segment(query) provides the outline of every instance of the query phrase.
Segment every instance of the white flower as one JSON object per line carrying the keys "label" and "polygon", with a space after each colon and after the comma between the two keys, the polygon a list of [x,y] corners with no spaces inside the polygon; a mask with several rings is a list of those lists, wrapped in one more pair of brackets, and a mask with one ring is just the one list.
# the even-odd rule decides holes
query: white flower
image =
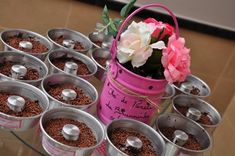
{"label": "white flower", "polygon": [[139,67],[145,64],[148,58],[152,55],[153,49],[161,49],[165,48],[165,45],[163,41],[159,41],[155,43],[150,45],[152,32],[154,31],[156,26],[152,23],[148,23],[141,22],[137,23],[133,21],[126,31],[122,33],[118,47],[118,50],[117,57],[120,63],[125,63],[131,60],[131,62],[133,67]]}

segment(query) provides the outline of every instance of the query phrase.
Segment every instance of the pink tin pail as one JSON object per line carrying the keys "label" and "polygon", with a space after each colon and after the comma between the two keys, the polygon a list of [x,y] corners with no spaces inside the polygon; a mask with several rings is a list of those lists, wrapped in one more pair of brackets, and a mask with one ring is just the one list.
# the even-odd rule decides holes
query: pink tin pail
{"label": "pink tin pail", "polygon": [[125,19],[120,27],[117,35],[112,44],[111,51],[112,58],[104,85],[101,93],[99,102],[97,106],[97,112],[98,116],[103,123],[106,124],[110,123],[112,120],[120,118],[130,118],[141,121],[148,124],[151,120],[152,117],[158,109],[158,106],[162,97],[164,93],[167,82],[165,79],[158,80],[144,77],[138,75],[130,71],[125,68],[116,60],[117,48],[117,43],[124,28],[128,22],[135,14],[144,9],[150,7],[160,7],[164,9],[171,15],[173,19],[175,24],[176,36],[178,39],[179,33],[178,24],[176,18],[172,12],[165,6],[160,4],[149,4],[143,6],[136,10]]}

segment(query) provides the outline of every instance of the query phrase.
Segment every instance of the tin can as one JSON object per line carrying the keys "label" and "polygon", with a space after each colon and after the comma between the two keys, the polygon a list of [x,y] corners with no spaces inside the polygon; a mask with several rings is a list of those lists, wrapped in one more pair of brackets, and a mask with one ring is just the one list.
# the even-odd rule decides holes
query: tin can
{"label": "tin can", "polygon": [[[85,112],[77,109],[66,107],[60,107],[62,108],[58,108],[52,109],[43,114],[43,115],[40,120],[40,128],[42,132],[42,145],[45,150],[49,155],[58,156],[64,155],[69,156],[90,156],[93,152],[102,142],[105,136],[104,130],[102,126],[97,119],[88,113]],[[56,119],[57,118],[65,118],[79,121],[85,123],[92,131],[96,138],[97,142],[95,146],[83,148],[69,146],[59,142],[54,139],[50,136],[49,136],[45,130],[45,124],[48,120],[52,119]]]}
{"label": "tin can", "polygon": [[[47,35],[48,39],[52,42],[54,46],[53,48],[56,49],[64,49],[74,51],[76,51],[72,48],[74,47],[74,43],[72,42],[80,42],[83,47],[84,47],[83,50],[81,50],[77,51],[85,54],[92,48],[92,44],[88,38],[86,36],[79,32],[72,30],[64,28],[55,28],[53,29],[48,30]],[[62,36],[65,38],[62,45],[56,42],[55,40]]]}
{"label": "tin can", "polygon": [[[46,62],[47,66],[48,64],[49,72],[50,74],[55,73],[63,73],[73,75],[75,75],[82,78],[86,79],[90,79],[97,71],[97,67],[95,63],[87,56],[83,54],[72,51],[60,49],[57,49],[48,54],[48,55],[45,62]],[[77,74],[76,70],[79,68],[77,64],[77,67],[75,71],[72,67],[67,67],[66,64],[63,70],[55,66],[52,62],[53,59],[58,59],[60,58],[72,58],[80,61],[84,63],[87,67],[90,72],[90,74],[82,75],[77,75]]]}
{"label": "tin can", "polygon": [[[50,101],[50,109],[55,108],[62,107],[60,106],[67,107],[71,107],[79,109],[88,111],[90,107],[91,107],[97,103],[98,97],[98,93],[95,87],[87,81],[81,78],[70,75],[65,74],[61,73],[56,73],[58,74],[53,74],[48,76],[42,81],[41,86],[41,87],[43,91],[48,97]],[[84,105],[73,105],[68,103],[68,101],[66,104],[66,101],[60,101],[56,99],[57,98],[51,96],[48,92],[51,86],[55,85],[66,84],[66,83],[70,83],[79,88],[87,95],[92,99],[92,102],[90,104]],[[67,96],[71,96],[69,95],[64,95]],[[63,89],[66,90],[66,89],[67,88]]]}
{"label": "tin can", "polygon": [[138,132],[139,132],[145,136],[151,141],[153,148],[158,156],[164,156],[165,152],[165,145],[164,141],[160,135],[153,129],[149,126],[143,123],[136,120],[130,119],[116,119],[118,120],[113,120],[107,127],[106,131],[107,141],[106,146],[107,156],[127,156],[127,155],[116,147],[114,145],[110,139],[110,132],[115,129],[117,128],[128,129],[132,129],[137,131]]}
{"label": "tin can", "polygon": [[[95,63],[97,65],[98,69],[95,75],[95,77],[102,81],[104,81],[106,77],[109,64],[109,62],[111,58],[111,57],[110,53],[108,49],[98,48],[94,48],[96,49],[92,50],[91,54],[91,58]],[[101,65],[97,60],[98,59],[103,59],[107,60],[105,62],[105,66]]]}
{"label": "tin can", "polygon": [[[10,37],[17,36],[19,35],[23,37],[21,38],[33,38],[37,41],[38,41],[42,44],[46,46],[49,49],[45,52],[39,53],[25,52],[36,57],[44,61],[48,53],[52,50],[53,46],[51,42],[49,42],[49,40],[43,36],[39,34],[28,30],[20,29],[7,29],[9,30],[4,30],[1,34],[0,40],[3,42],[4,46],[4,51],[11,51],[24,52],[24,51],[17,49],[8,44],[7,41]],[[24,47],[25,48],[32,48],[32,43],[30,42],[21,42],[20,41],[19,46],[22,44]]]}
{"label": "tin can", "polygon": [[[46,77],[48,73],[48,69],[46,65],[39,59],[35,57],[25,53],[19,52],[15,52],[11,51],[13,52],[0,52],[0,63],[3,64],[6,62],[10,62],[14,64],[12,65],[11,70],[11,76],[0,73],[0,80],[4,81],[9,80],[13,80],[22,82],[30,84],[36,86],[36,87],[39,86],[42,80],[42,79]],[[37,71],[39,74],[39,78],[35,80],[26,80],[20,79],[23,73],[23,75],[25,75],[27,71],[27,68],[31,68],[37,70]]]}
{"label": "tin can", "polygon": [[[18,103],[16,102],[22,99],[22,97],[26,97],[34,101],[38,101],[39,106],[41,107],[42,111],[40,114],[34,116],[26,117],[19,117],[8,115],[4,113],[0,112],[0,126],[2,129],[14,131],[24,131],[34,127],[38,122],[42,114],[47,110],[49,105],[49,101],[47,97],[42,91],[35,87],[31,85],[25,83],[14,81],[3,81],[5,82],[0,82],[0,92],[4,92],[14,94],[12,95],[17,94],[18,99],[14,98],[17,96],[9,96],[7,102],[10,103],[14,108],[18,108],[22,106]],[[9,103],[8,106],[9,108]]]}
{"label": "tin can", "polygon": [[194,75],[188,75],[185,81],[178,84],[173,84],[177,92],[175,93],[178,94],[184,94],[194,96],[199,98],[203,98],[208,97],[211,93],[210,87],[202,80],[196,76]]}
{"label": "tin can", "polygon": [[[164,139],[166,143],[166,155],[164,156],[202,156],[204,152],[206,152],[211,146],[211,138],[208,133],[205,129],[195,122],[192,121],[177,114],[163,114],[158,117],[156,124],[157,130]],[[201,149],[199,150],[195,150],[187,148],[183,146],[187,141],[189,139],[189,135],[193,135],[200,145]],[[173,140],[169,139],[164,132],[163,128],[172,128],[176,129],[171,137],[173,138]]]}
{"label": "tin can", "polygon": [[[186,117],[192,120],[197,122],[208,131],[209,134],[212,135],[214,131],[219,125],[222,119],[219,113],[212,105],[205,101],[201,99],[186,95],[178,95],[174,97],[172,101],[173,105],[173,112],[179,114],[183,117]],[[207,113],[205,115],[211,120],[212,124],[204,124],[199,122],[199,120],[201,116],[203,113]],[[188,109],[186,114],[185,115],[177,109],[177,105],[187,107]]]}

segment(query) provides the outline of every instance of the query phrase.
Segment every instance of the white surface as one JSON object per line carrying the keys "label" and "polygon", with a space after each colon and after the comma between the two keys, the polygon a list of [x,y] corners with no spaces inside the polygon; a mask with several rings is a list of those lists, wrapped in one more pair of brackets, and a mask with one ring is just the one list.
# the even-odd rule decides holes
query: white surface
{"label": "white surface", "polygon": [[[235,0],[137,0],[137,1],[136,5],[139,6],[150,3],[161,3],[166,5],[179,17],[193,21],[225,29],[233,31],[235,31]],[[151,8],[151,10],[156,10],[160,12],[167,13],[161,9]],[[131,0],[114,0],[124,2],[126,3],[130,1]]]}

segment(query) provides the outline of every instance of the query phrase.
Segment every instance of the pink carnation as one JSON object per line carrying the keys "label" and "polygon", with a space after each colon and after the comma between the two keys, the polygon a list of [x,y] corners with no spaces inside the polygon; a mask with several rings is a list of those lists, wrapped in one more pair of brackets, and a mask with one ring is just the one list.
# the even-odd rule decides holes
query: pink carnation
{"label": "pink carnation", "polygon": [[161,60],[162,64],[165,69],[164,71],[164,75],[167,81],[171,83],[176,82],[180,82],[184,81],[187,75],[190,74],[190,68],[189,70],[190,62],[190,57],[189,55],[190,49],[186,48],[185,46],[185,42],[184,38],[178,38],[177,40],[175,35],[172,35],[169,39],[168,45],[167,48],[163,49],[162,53],[162,57]]}

